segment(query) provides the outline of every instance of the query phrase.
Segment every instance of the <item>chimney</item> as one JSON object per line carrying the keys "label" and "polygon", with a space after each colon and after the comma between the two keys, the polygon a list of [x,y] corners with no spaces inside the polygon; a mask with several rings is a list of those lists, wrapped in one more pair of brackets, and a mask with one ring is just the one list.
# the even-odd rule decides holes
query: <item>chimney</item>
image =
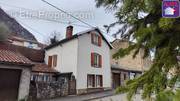
{"label": "chimney", "polygon": [[66,30],[66,38],[68,38],[72,37],[73,33],[73,25],[72,27],[71,25],[67,27]]}

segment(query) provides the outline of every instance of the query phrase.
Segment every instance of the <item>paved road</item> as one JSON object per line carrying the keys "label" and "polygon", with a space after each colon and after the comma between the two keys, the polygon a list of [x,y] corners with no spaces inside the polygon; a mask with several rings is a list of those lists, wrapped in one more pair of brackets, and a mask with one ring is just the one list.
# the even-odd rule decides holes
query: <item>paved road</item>
{"label": "paved road", "polygon": [[[117,94],[119,95],[115,95],[102,98],[90,100],[88,101],[127,101],[126,94]],[[135,95],[137,96],[133,97],[133,101],[144,101],[142,100],[140,95]]]}
{"label": "paved road", "polygon": [[73,96],[62,97],[48,100],[41,100],[44,101],[89,101],[89,99],[92,99],[102,97],[109,96],[114,94],[114,91],[103,91],[105,92],[94,93],[85,95]]}

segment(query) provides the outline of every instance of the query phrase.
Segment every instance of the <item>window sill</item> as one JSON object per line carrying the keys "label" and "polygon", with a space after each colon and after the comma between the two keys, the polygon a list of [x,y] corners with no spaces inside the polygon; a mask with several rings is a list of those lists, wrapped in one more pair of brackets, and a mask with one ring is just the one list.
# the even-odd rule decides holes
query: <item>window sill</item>
{"label": "window sill", "polygon": [[99,89],[104,87],[86,87],[89,89]]}
{"label": "window sill", "polygon": [[93,66],[91,67],[94,68],[101,68],[103,67]]}

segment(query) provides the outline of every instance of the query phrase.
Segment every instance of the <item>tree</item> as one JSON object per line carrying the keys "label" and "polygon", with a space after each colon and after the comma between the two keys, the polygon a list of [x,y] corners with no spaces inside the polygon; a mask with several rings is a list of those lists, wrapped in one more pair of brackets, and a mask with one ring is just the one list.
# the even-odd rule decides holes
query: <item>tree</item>
{"label": "tree", "polygon": [[[122,27],[114,34],[121,34],[121,38],[126,38],[128,39],[133,38],[137,42],[131,45],[125,49],[120,49],[117,53],[112,56],[115,58],[119,58],[124,56],[130,53],[130,51],[135,50],[134,58],[136,55],[143,46],[144,50],[144,54],[143,58],[150,56],[150,51],[154,49],[154,61],[150,69],[146,72],[140,77],[133,80],[128,81],[125,87],[121,87],[117,90],[120,92],[128,92],[128,100],[131,100],[132,97],[136,92],[139,87],[143,87],[143,91],[142,98],[150,98],[153,94],[158,95],[162,92],[164,92],[168,87],[173,93],[173,89],[176,82],[178,82],[177,79],[180,78],[180,66],[177,58],[180,54],[180,18],[162,18],[161,11],[162,0],[96,0],[96,6],[99,7],[103,6],[107,9],[111,9],[115,12],[115,16],[117,19],[117,21],[109,25],[107,31],[110,31],[111,27],[118,26]],[[173,75],[168,80],[167,76],[171,70],[174,70]]]}
{"label": "tree", "polygon": [[50,35],[46,40],[47,45],[48,44],[52,44],[56,43],[62,39],[62,35],[58,32],[57,31],[53,31]]}
{"label": "tree", "polygon": [[7,27],[4,23],[0,23],[0,41],[3,41],[7,39],[10,33],[9,29]]}

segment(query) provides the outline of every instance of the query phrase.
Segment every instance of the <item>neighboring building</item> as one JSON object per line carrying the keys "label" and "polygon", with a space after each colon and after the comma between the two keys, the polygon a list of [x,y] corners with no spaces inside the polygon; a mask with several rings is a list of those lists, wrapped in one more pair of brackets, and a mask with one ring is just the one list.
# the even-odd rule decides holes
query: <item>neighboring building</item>
{"label": "neighboring building", "polygon": [[8,39],[9,42],[11,42],[11,44],[19,46],[21,46],[34,49],[41,49],[41,47],[40,47],[38,42],[36,41],[28,40],[21,37],[14,36],[10,36]]}
{"label": "neighboring building", "polygon": [[30,82],[31,72],[33,64],[31,61],[19,53],[14,50],[10,49],[5,45],[5,47],[0,45],[0,101],[18,101],[28,97],[29,92],[29,88]]}
{"label": "neighboring building", "polygon": [[[151,60],[152,59],[148,58],[143,59],[143,49],[140,49],[140,51],[136,56],[134,59],[133,56],[134,52],[133,51],[128,55],[122,58],[116,59],[114,59],[111,57],[111,62],[112,76],[113,84],[113,88],[115,88],[121,85],[124,85],[126,80],[133,79],[136,77],[140,76],[144,71],[148,70],[151,64]],[[123,49],[128,47],[130,45],[128,44],[133,44],[133,43],[126,40],[117,39],[112,42],[113,48],[111,51],[111,56],[114,54],[117,52],[118,52],[119,49],[123,48]]]}
{"label": "neighboring building", "polygon": [[45,61],[48,65],[50,67],[55,69],[61,73],[67,73],[72,72],[73,78],[74,76],[76,80],[76,84],[77,94],[87,93],[90,92],[100,90],[110,89],[111,87],[111,81],[110,60],[110,49],[112,49],[112,47],[108,41],[105,38],[98,28],[94,28],[77,34],[73,35],[72,36],[73,28],[74,27],[71,26],[67,27],[66,38],[60,41],[45,48]]}

